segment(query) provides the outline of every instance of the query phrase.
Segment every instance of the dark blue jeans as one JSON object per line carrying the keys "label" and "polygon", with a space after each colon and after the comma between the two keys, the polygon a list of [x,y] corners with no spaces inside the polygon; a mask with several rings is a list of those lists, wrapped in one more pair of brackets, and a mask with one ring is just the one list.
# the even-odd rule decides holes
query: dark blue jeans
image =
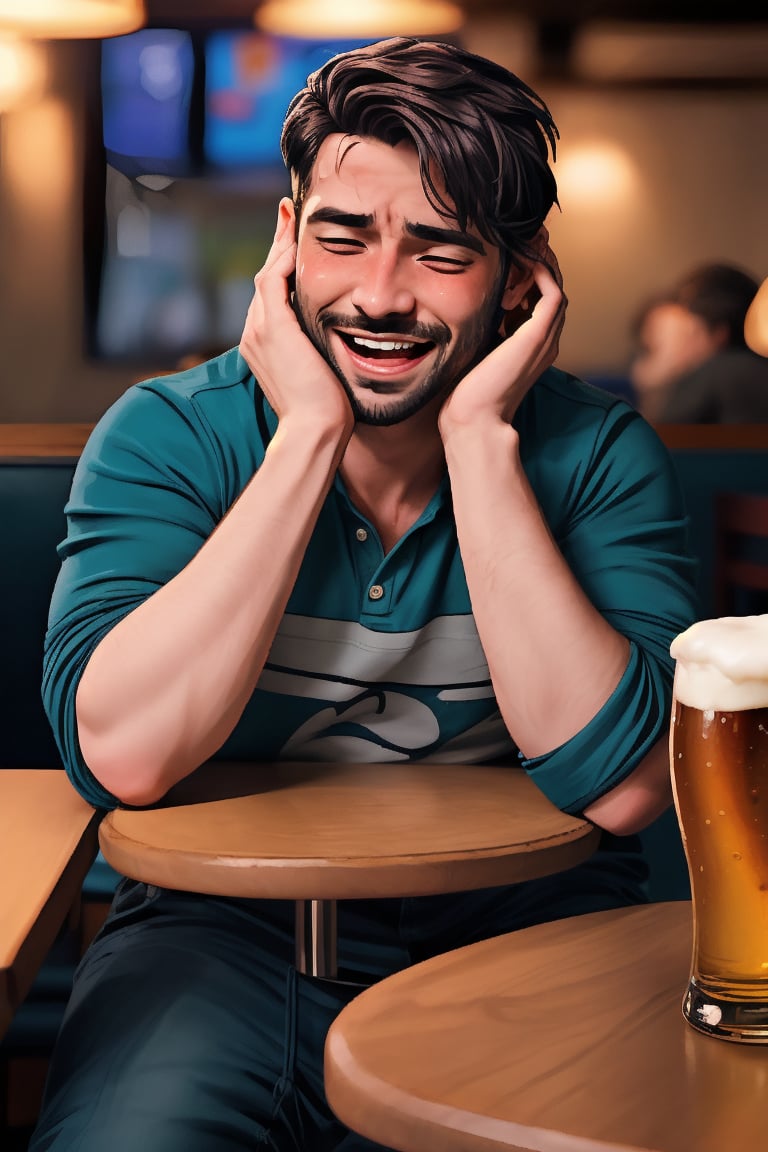
{"label": "dark blue jeans", "polygon": [[125,880],[119,888],[108,920],[82,961],[52,1061],[43,1107],[29,1152],[248,1152],[261,1147],[279,1152],[381,1152],[381,1147],[348,1132],[328,1109],[323,1086],[323,1048],[329,1024],[360,986],[442,951],[543,920],[644,901],[637,860],[622,867],[599,852],[586,864],[546,880],[449,896],[338,903],[340,982],[304,978],[293,967],[293,906],[290,902],[233,900],[176,892]]}

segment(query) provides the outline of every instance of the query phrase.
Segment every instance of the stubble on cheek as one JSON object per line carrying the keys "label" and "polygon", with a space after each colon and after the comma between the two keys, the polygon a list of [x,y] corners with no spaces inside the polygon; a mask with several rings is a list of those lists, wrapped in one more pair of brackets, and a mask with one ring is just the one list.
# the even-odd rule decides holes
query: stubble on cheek
{"label": "stubble on cheek", "polygon": [[[310,312],[298,287],[294,293],[292,306],[304,333],[335,374],[349,399],[356,420],[363,423],[382,426],[397,423],[415,414],[438,397],[446,398],[467,374],[495,345],[499,335],[494,326],[501,290],[498,285],[492,294],[493,306],[488,305],[468,319],[458,332],[454,346],[450,348],[451,330],[446,324],[428,326],[405,323],[401,316],[396,323],[374,322],[362,317],[348,318],[328,311],[319,313],[310,323]],[[382,402],[387,394],[380,381],[374,378],[356,377],[353,386],[333,354],[328,331],[334,327],[348,326],[380,333],[391,329],[433,341],[436,349],[435,362],[426,376],[418,385],[399,396],[389,394],[389,402]]]}

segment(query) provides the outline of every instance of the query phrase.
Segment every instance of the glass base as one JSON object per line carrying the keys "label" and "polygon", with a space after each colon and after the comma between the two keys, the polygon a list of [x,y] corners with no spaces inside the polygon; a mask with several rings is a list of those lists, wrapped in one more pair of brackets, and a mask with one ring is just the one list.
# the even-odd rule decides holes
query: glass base
{"label": "glass base", "polygon": [[692,1027],[706,1034],[735,1042],[761,1044],[768,1044],[768,1001],[740,1001],[726,1000],[702,989],[692,977],[683,1002],[683,1016]]}

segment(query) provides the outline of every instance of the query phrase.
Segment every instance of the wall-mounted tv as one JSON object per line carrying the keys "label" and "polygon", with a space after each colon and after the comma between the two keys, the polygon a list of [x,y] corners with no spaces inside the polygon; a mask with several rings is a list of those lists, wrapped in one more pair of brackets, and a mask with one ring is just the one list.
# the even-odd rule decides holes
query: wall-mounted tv
{"label": "wall-mounted tv", "polygon": [[97,152],[95,181],[103,196],[102,229],[92,217],[96,196],[90,195],[86,234],[86,263],[93,286],[88,314],[88,351],[97,358],[172,368],[185,356],[225,349],[238,341],[253,287],[253,278],[266,255],[274,230],[277,201],[289,188],[278,143],[287,105],[312,72],[332,55],[366,41],[320,41],[270,37],[248,27],[200,31],[150,28],[102,42],[99,87],[102,138]]}
{"label": "wall-mounted tv", "polygon": [[178,30],[142,30],[133,34],[105,40],[102,45],[101,92],[104,142],[108,163],[132,177],[152,172],[173,175],[189,174],[191,166],[190,146],[191,134],[190,114],[195,73],[195,53],[190,33]]}

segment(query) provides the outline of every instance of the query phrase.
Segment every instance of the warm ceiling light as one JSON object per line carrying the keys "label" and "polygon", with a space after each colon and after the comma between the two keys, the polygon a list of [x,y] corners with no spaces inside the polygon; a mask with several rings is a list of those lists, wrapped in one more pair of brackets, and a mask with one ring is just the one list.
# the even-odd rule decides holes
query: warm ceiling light
{"label": "warm ceiling light", "polygon": [[266,0],[255,10],[254,21],[260,29],[271,34],[312,38],[331,38],[360,39],[400,35],[409,36],[442,35],[457,31],[463,23],[463,12],[458,5],[442,0]]}
{"label": "warm ceiling light", "polygon": [[744,335],[747,345],[755,352],[768,358],[768,277],[762,283],[746,314],[744,328]]}
{"label": "warm ceiling light", "polygon": [[11,31],[35,38],[55,39],[64,38],[101,38],[133,32],[146,22],[144,0],[0,0],[0,31]]}
{"label": "warm ceiling light", "polygon": [[637,187],[637,172],[631,157],[624,149],[606,141],[595,140],[574,144],[558,153],[558,162],[556,168],[559,198],[564,206],[590,206],[603,211],[608,207],[627,203]]}
{"label": "warm ceiling light", "polygon": [[46,77],[46,69],[43,46],[12,37],[0,36],[0,112],[17,106],[30,99],[40,95],[44,88]]}

